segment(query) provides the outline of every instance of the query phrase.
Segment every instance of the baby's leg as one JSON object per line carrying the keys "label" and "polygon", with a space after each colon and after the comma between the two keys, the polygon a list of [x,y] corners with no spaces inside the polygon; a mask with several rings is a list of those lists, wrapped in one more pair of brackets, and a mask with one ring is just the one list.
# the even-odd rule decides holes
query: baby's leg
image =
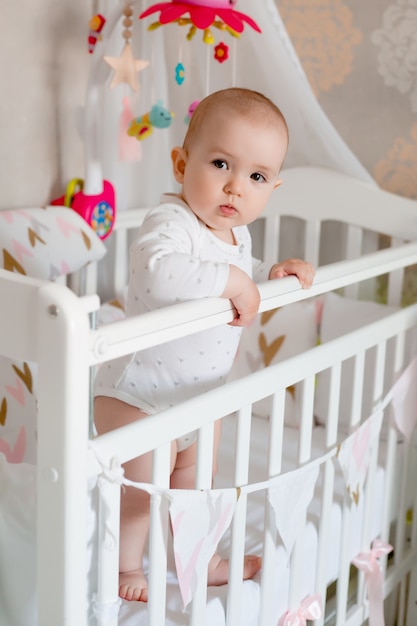
{"label": "baby's leg", "polygon": [[[187,449],[177,453],[174,469],[171,475],[171,488],[178,488],[191,489],[195,488],[196,458],[196,444],[194,444]],[[208,568],[208,586],[219,586],[227,583],[229,579],[229,560],[223,559],[216,553],[210,561]],[[262,565],[262,561],[260,557],[253,555],[245,555],[243,571],[243,579],[250,579],[259,571]],[[221,433],[221,421],[217,420],[214,425],[213,460],[213,467],[212,476],[214,477],[217,472],[217,456]]]}
{"label": "baby's leg", "polygon": [[[148,601],[148,585],[142,569],[142,562],[149,529],[149,521],[150,497],[146,492],[139,490],[134,487],[124,487],[121,493],[120,539],[119,576],[119,596],[127,600]],[[138,409],[116,399],[100,396],[95,399],[95,423],[98,433],[102,434],[120,426],[137,421],[146,415]],[[152,466],[152,452],[124,463],[125,477],[135,482],[151,482]]]}

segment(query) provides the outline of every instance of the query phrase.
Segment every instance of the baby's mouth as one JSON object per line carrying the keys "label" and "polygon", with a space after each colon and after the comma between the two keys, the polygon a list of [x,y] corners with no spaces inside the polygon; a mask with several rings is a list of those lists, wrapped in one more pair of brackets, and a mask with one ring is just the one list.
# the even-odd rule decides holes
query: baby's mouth
{"label": "baby's mouth", "polygon": [[220,205],[220,210],[221,214],[227,217],[234,215],[237,211],[236,210],[233,206],[229,205]]}

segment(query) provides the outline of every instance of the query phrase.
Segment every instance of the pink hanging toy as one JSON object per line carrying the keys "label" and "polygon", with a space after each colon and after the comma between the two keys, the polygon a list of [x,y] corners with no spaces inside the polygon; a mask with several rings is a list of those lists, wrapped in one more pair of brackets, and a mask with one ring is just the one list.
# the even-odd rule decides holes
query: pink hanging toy
{"label": "pink hanging toy", "polygon": [[158,11],[160,12],[159,21],[149,26],[150,30],[176,21],[180,25],[190,25],[190,30],[186,38],[191,39],[198,28],[204,31],[203,41],[208,44],[214,43],[214,39],[209,29],[210,25],[222,30],[226,30],[232,35],[238,37],[244,30],[245,23],[252,27],[256,32],[261,32],[259,27],[254,20],[247,15],[230,8],[236,4],[237,0],[173,0],[169,2],[160,2],[153,5],[140,14],[139,18],[142,19]]}

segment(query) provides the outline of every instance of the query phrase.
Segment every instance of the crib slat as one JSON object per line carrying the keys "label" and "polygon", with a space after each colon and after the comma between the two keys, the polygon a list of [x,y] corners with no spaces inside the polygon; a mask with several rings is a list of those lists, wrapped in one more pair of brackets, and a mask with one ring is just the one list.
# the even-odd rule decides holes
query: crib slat
{"label": "crib slat", "polygon": [[[245,548],[246,514],[247,506],[247,494],[241,493],[236,506],[231,528],[230,556],[229,577],[227,601],[226,626],[232,626],[241,623],[241,596],[243,584],[243,563]],[[236,487],[242,486],[248,483],[250,451],[250,439],[252,407],[249,405],[239,410],[237,414],[236,446],[235,453],[235,469],[234,482]]]}
{"label": "crib slat", "polygon": [[[401,306],[404,281],[405,270],[404,266],[395,271],[389,273],[388,278],[387,303],[391,305]],[[396,247],[405,243],[404,239],[393,237],[391,239],[391,247]]]}
{"label": "crib slat", "polygon": [[[311,460],[312,431],[314,423],[313,415],[314,413],[313,409],[315,376],[311,375],[304,378],[301,384],[301,391],[300,434],[299,439],[298,462],[301,465]],[[289,608],[295,610],[302,600],[302,591],[304,567],[305,555],[305,540],[306,530],[307,510],[305,510],[301,517],[297,521],[299,528],[296,540],[291,557],[290,587],[289,598]]]}
{"label": "crib slat", "polygon": [[98,509],[99,513],[98,528],[98,586],[96,602],[97,626],[118,626],[117,614],[114,610],[119,601],[119,549],[120,515],[120,485],[115,482],[110,482],[104,479],[100,481],[99,494],[99,504]]}
{"label": "crib slat", "polygon": [[361,350],[354,358],[353,385],[351,411],[349,422],[349,428],[351,432],[360,422],[362,411],[361,412],[363,393],[363,385],[365,369],[365,353]]}
{"label": "crib slat", "polygon": [[214,423],[209,423],[199,429],[197,441],[197,463],[195,485],[195,489],[210,489],[212,485],[213,449],[214,429]]}
{"label": "crib slat", "polygon": [[311,452],[312,432],[314,424],[314,412],[313,408],[314,396],[315,376],[312,375],[307,377],[302,381],[301,386],[300,426],[300,432],[298,456],[298,461],[300,465],[311,459]]}
{"label": "crib slat", "polygon": [[[148,591],[148,614],[149,626],[162,626],[165,622],[166,596],[167,555],[168,533],[168,503],[165,497],[158,494],[152,494],[150,504],[149,560]],[[171,447],[169,443],[156,448],[153,455],[153,468],[152,483],[160,487],[169,488],[170,460]]]}
{"label": "crib slat", "polygon": [[352,512],[353,503],[346,491],[344,498],[342,514],[341,544],[340,547],[340,561],[341,565],[338,574],[336,593],[336,626],[344,626],[346,622],[346,616],[348,605],[348,598],[350,575],[350,559],[349,557],[351,548]]}
{"label": "crib slat", "polygon": [[[212,422],[199,429],[197,443],[197,461],[195,489],[209,489],[212,485],[213,444],[214,426]],[[200,575],[199,583],[195,592],[191,606],[190,626],[199,626],[206,623],[207,586],[207,571]]]}
{"label": "crib slat", "polygon": [[[363,236],[363,229],[349,224],[346,228],[347,229],[346,238],[346,254],[344,258],[349,259],[359,258],[362,254]],[[344,295],[351,298],[358,298],[359,286],[358,282],[345,287],[344,291]]]}
{"label": "crib slat", "polygon": [[305,247],[303,259],[311,263],[315,267],[319,267],[320,236],[321,224],[319,220],[308,220],[305,225]]}
{"label": "crib slat", "polygon": [[304,511],[302,515],[297,519],[297,523],[299,526],[295,543],[291,556],[290,563],[290,580],[289,601],[288,610],[296,610],[303,598],[302,593],[303,578],[305,558],[305,532],[307,516],[307,511]]}
{"label": "crib slat", "polygon": [[264,220],[263,247],[263,258],[264,262],[271,266],[278,261],[279,257],[280,224],[281,220],[280,216],[276,213],[271,215],[266,215]]}
{"label": "crib slat", "polygon": [[327,417],[326,418],[326,445],[328,448],[336,443],[338,430],[338,421],[340,392],[341,384],[341,363],[339,362],[330,367],[330,375],[328,397],[329,397]]}
{"label": "crib slat", "polygon": [[[319,534],[317,555],[316,578],[314,591],[320,594],[324,603],[326,595],[328,555],[330,551],[335,549],[336,546],[331,545],[330,536],[331,538],[331,525],[330,523],[332,518],[331,511],[333,503],[334,481],[335,471],[333,459],[328,459],[322,468],[323,476],[323,483],[321,495],[321,512],[318,532]],[[324,622],[324,616],[315,622],[315,626],[321,626]]]}
{"label": "crib slat", "polygon": [[[267,494],[265,494],[265,509],[262,564],[260,596],[259,626],[267,626],[273,622],[273,601],[276,594],[276,552],[279,539],[274,513],[268,501]],[[268,477],[276,476],[281,472],[282,460],[283,433],[286,395],[286,389],[280,389],[272,398],[271,414],[269,423]]]}

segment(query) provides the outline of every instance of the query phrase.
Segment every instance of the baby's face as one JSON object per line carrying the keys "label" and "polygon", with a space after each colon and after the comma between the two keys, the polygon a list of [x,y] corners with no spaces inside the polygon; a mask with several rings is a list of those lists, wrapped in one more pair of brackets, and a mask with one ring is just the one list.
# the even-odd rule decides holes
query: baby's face
{"label": "baby's face", "polygon": [[236,226],[249,224],[261,214],[272,192],[281,182],[278,177],[287,149],[287,132],[275,121],[269,123],[260,117],[252,120],[239,116],[231,119],[218,113],[211,113],[206,119],[202,128],[194,138],[187,154],[184,152],[185,166],[183,175],[176,176],[178,182],[182,183],[182,196],[194,213],[217,235],[222,237],[222,231],[227,231]]}

